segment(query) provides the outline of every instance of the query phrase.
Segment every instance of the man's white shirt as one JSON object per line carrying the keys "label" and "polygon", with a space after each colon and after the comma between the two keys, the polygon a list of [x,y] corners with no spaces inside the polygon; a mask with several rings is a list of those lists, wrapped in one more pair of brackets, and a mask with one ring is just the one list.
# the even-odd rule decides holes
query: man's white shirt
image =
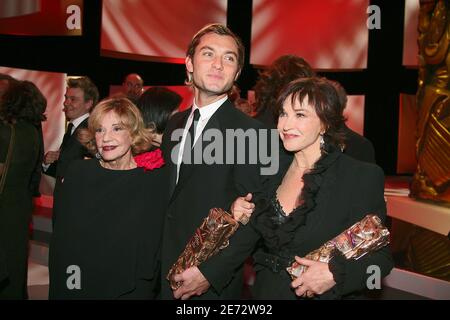
{"label": "man's white shirt", "polygon": [[204,106],[200,108],[196,105],[195,99],[194,98],[193,106],[185,126],[180,145],[177,162],[177,174],[176,183],[178,183],[180,169],[180,165],[182,161],[186,137],[189,131],[189,129],[193,121],[194,113],[196,109],[199,109],[200,114],[200,118],[197,123],[195,130],[194,144],[201,135],[209,120],[219,108],[228,98],[227,95],[222,98],[208,105]]}

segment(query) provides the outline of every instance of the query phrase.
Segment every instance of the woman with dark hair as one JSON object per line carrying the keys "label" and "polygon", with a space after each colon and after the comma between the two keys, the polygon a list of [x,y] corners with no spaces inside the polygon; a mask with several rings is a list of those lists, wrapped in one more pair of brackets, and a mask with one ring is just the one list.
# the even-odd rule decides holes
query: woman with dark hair
{"label": "woman with dark hair", "polygon": [[260,73],[259,78],[254,88],[255,94],[255,104],[256,118],[270,127],[276,128],[277,122],[277,109],[276,104],[278,96],[285,85],[296,79],[303,78],[308,78],[314,76],[315,74],[308,62],[302,58],[295,55],[283,55],[278,58],[271,64],[269,68]]}
{"label": "woman with dark hair", "polygon": [[[259,193],[238,198],[231,206],[231,211],[236,219],[242,220],[242,215],[251,216],[249,224],[240,227],[230,240],[229,247],[201,264],[196,270],[188,269],[175,281],[185,281],[178,295],[184,298],[204,292],[210,287],[220,293],[227,285],[234,270],[254,251],[256,277],[252,295],[257,299],[294,299],[299,298],[336,299],[358,294],[366,285],[368,267],[373,265],[379,268],[381,277],[387,276],[393,266],[390,250],[386,247],[368,254],[358,260],[347,260],[342,256],[335,257],[328,263],[301,258],[335,237],[370,213],[378,215],[384,222],[386,215],[386,205],[384,199],[384,173],[378,166],[356,160],[342,153],[339,148],[342,141],[342,124],[344,120],[337,91],[327,79],[307,78],[293,81],[284,88],[278,99],[279,113],[277,128],[285,149],[295,154],[290,164],[281,166],[277,175],[266,184]],[[285,269],[294,261],[309,268],[293,282]]]}
{"label": "woman with dark hair", "polygon": [[7,278],[0,282],[0,299],[27,299],[27,263],[29,234],[28,229],[32,211],[32,196],[37,195],[38,191],[41,171],[40,167],[43,156],[43,144],[41,124],[46,118],[44,114],[47,102],[45,98],[39,90],[31,81],[9,81],[8,88],[0,99],[0,256],[2,251],[6,262]]}
{"label": "woman with dark hair", "polygon": [[150,299],[156,296],[159,281],[158,252],[160,244],[164,207],[164,194],[160,193],[161,186],[164,182],[161,167],[163,163],[160,149],[147,153],[146,161],[140,161],[136,155],[148,149],[151,144],[151,131],[145,128],[141,115],[137,107],[128,98],[112,98],[101,102],[95,108],[89,117],[88,128],[80,131],[80,141],[95,155],[94,159],[73,161],[69,167],[54,201],[54,212],[59,217],[55,222],[50,247],[49,263],[50,279],[49,299]]}
{"label": "woman with dark hair", "polygon": [[162,140],[162,136],[169,118],[175,113],[182,101],[182,97],[172,90],[162,87],[151,87],[144,92],[139,99],[137,105],[142,114],[144,122],[147,128],[152,128],[154,131],[152,141],[152,145],[159,148]]}

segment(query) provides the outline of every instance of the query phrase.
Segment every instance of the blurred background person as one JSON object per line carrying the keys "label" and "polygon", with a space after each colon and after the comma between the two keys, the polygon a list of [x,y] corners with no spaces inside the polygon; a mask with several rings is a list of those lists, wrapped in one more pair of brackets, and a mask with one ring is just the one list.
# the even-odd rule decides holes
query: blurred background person
{"label": "blurred background person", "polygon": [[268,69],[260,73],[259,78],[254,88],[255,94],[255,110],[256,114],[255,118],[272,128],[276,128],[277,122],[277,118],[276,101],[280,92],[285,85],[294,80],[300,78],[306,78],[313,77],[315,74],[308,62],[306,62],[303,58],[293,55],[283,55],[278,58],[272,63]]}
{"label": "blurred background person", "polygon": [[177,112],[183,98],[180,95],[173,91],[164,87],[151,87],[144,92],[137,102],[137,106],[141,112],[145,126],[150,129],[154,130],[152,141],[152,146],[158,148],[159,148],[162,140],[162,136],[168,121],[173,114]]}
{"label": "blurred background person", "polygon": [[138,99],[139,99],[143,92],[144,88],[144,82],[142,78],[139,74],[135,73],[131,73],[126,76],[122,84],[122,86],[123,94],[135,104],[137,104]]}
{"label": "blurred background person", "polygon": [[228,94],[228,98],[232,101],[231,102],[235,103],[235,101],[241,98],[241,94],[240,96],[241,91],[239,87],[235,84],[234,84]]}
{"label": "blurred background person", "polygon": [[0,282],[0,299],[27,299],[27,266],[29,231],[29,225],[33,208],[32,196],[38,194],[41,171],[41,165],[43,154],[43,142],[41,126],[41,121],[47,120],[44,114],[46,109],[47,101],[40,91],[31,81],[9,81],[8,88],[0,99],[0,250],[0,255],[4,255],[3,259],[6,263],[7,277]]}
{"label": "blurred background person", "polygon": [[[49,299],[155,299],[159,281],[159,273],[157,255],[160,245],[164,210],[163,177],[161,169],[155,170],[163,165],[161,150],[150,151],[145,164],[141,164],[133,156],[147,150],[151,144],[151,132],[145,128],[139,109],[126,98],[114,98],[103,101],[95,107],[89,119],[88,128],[80,132],[80,136],[90,151],[96,155],[95,159],[73,161],[55,197],[54,210],[58,217],[51,239],[49,261],[50,283]],[[80,270],[79,287],[71,290],[67,285],[69,276],[66,268],[75,264]]]}
{"label": "blurred background person", "polygon": [[6,74],[0,73],[0,98],[5,93],[8,88],[10,82],[18,81],[15,79],[11,76]]}
{"label": "blurred background person", "polygon": [[49,151],[45,154],[43,166],[45,174],[56,178],[56,188],[63,177],[71,161],[78,159],[82,159],[88,155],[88,150],[77,140],[77,133],[81,128],[86,128],[88,123],[89,113],[96,104],[99,97],[99,93],[95,84],[87,77],[70,77],[67,81],[67,87],[65,95],[64,106],[63,110],[68,122],[68,126],[59,150]]}
{"label": "blurred background person", "polygon": [[244,113],[251,117],[255,116],[254,115],[253,108],[249,101],[247,99],[239,98],[234,102],[234,103],[237,109],[241,110]]}
{"label": "blurred background person", "polygon": [[[375,158],[375,151],[372,143],[368,139],[352,130],[351,130],[344,121],[343,125],[344,141],[342,147],[343,152],[352,157],[359,160],[372,163],[376,163]],[[346,107],[347,103],[347,94],[344,88],[339,82],[335,81],[330,81],[330,82],[338,93],[339,97],[339,103],[343,113]]]}
{"label": "blurred background person", "polygon": [[252,105],[251,105],[247,99],[241,98],[241,94],[240,96],[241,91],[239,87],[235,84],[234,84],[232,88],[228,94],[228,97],[235,106],[235,107],[243,112],[248,115],[252,117],[254,116],[253,109]]}
{"label": "blurred background person", "polygon": [[[12,77],[11,76],[6,74],[0,73],[0,100],[2,99],[1,98],[8,88],[10,80],[11,81],[18,81]],[[6,279],[8,275],[7,272],[6,259],[5,254],[2,250],[0,245],[0,283],[5,279]],[[1,168],[0,171],[2,170]]]}

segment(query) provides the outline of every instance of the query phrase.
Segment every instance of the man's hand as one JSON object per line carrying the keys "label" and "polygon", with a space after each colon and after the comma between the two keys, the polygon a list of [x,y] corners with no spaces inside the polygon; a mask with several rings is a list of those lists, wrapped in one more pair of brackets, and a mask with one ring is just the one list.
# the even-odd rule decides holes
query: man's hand
{"label": "man's hand", "polygon": [[195,295],[199,296],[206,292],[209,289],[210,285],[207,279],[203,275],[197,267],[192,267],[187,269],[180,274],[176,274],[173,279],[177,282],[182,282],[182,286],[173,292],[176,299],[186,300]]}
{"label": "man's hand", "polygon": [[45,154],[44,159],[44,163],[45,165],[49,165],[53,163],[54,162],[59,159],[60,151],[49,151]]}
{"label": "man's hand", "polygon": [[235,220],[240,221],[244,224],[245,224],[249,221],[250,217],[253,212],[255,208],[255,204],[251,202],[252,198],[252,194],[248,193],[245,197],[239,197],[235,200],[231,206],[230,210]]}

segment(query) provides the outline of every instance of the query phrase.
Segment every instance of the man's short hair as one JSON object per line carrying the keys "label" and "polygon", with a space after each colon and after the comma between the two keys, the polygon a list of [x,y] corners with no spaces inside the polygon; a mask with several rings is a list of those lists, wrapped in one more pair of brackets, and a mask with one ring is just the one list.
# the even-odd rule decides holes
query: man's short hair
{"label": "man's short hair", "polygon": [[244,46],[240,38],[227,27],[221,24],[215,23],[213,24],[209,24],[205,26],[195,34],[190,43],[187,50],[186,55],[191,58],[193,58],[196,49],[202,37],[205,35],[212,33],[223,36],[229,36],[233,38],[235,42],[238,49],[238,70],[242,69],[244,64],[245,50]]}
{"label": "man's short hair", "polygon": [[70,88],[80,88],[84,93],[84,98],[85,102],[92,100],[93,102],[93,108],[97,103],[99,98],[99,94],[98,90],[96,86],[91,80],[89,77],[85,76],[81,77],[69,77],[67,80],[67,86]]}

